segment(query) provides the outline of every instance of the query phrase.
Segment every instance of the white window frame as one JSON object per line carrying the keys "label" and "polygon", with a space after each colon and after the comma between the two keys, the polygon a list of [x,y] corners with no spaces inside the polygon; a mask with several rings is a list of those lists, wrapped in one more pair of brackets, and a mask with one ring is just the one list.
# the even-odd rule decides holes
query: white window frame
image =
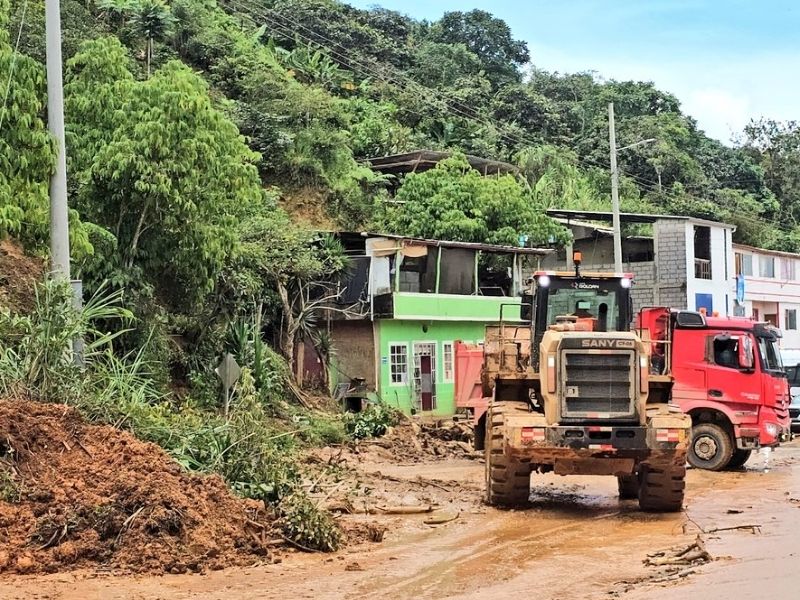
{"label": "white window frame", "polygon": [[[389,342],[388,346],[389,354],[389,385],[397,387],[408,386],[410,379],[409,375],[410,371],[409,348],[409,342]],[[394,381],[394,374],[393,369],[394,363],[393,358],[396,356],[404,356],[405,360],[405,369],[402,375],[403,380],[398,382]],[[403,348],[403,354],[393,353],[394,348]]]}
{"label": "white window frame", "polygon": [[[442,366],[442,383],[454,383],[455,377],[455,341],[442,341],[442,358],[441,362]],[[450,358],[448,365],[447,348],[449,345]],[[448,369],[449,371],[449,377],[448,374]]]}
{"label": "white window frame", "polygon": [[[776,262],[774,256],[767,256],[761,255],[759,259],[759,277],[766,279],[776,279]],[[767,261],[771,262],[772,268],[771,267],[772,274],[770,275],[766,274],[765,263]]]}

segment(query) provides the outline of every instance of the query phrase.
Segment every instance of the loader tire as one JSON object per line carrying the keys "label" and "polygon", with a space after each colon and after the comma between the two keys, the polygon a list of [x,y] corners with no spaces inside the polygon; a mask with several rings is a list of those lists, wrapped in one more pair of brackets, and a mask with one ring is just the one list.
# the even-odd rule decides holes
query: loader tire
{"label": "loader tire", "polygon": [[713,423],[699,423],[692,428],[688,459],[690,464],[696,468],[714,471],[719,471],[725,468],[731,460],[734,453],[734,445],[730,435],[723,427]]}
{"label": "loader tire", "polygon": [[752,450],[748,449],[738,449],[734,451],[734,452],[730,460],[725,468],[733,470],[734,469],[738,469],[744,466],[744,465],[751,456]]}
{"label": "loader tire", "polygon": [[640,510],[655,512],[676,512],[682,509],[685,487],[685,466],[667,466],[663,468],[647,465],[640,467],[638,497]]}
{"label": "loader tire", "polygon": [[528,503],[530,494],[530,478],[531,468],[530,463],[512,459],[505,455],[504,446],[504,432],[506,415],[511,412],[522,411],[527,413],[527,409],[522,403],[512,402],[495,402],[488,410],[486,425],[486,438],[485,451],[487,503],[492,506],[507,507],[514,507],[523,506]]}
{"label": "loader tire", "polygon": [[639,490],[639,482],[636,474],[617,476],[619,496],[620,499],[634,499],[638,498]]}

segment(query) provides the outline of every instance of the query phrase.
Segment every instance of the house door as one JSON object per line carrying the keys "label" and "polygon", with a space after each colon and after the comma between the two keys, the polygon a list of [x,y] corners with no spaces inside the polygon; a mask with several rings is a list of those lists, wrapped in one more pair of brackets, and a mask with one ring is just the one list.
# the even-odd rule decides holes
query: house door
{"label": "house door", "polygon": [[436,406],[435,373],[436,373],[436,343],[414,343],[415,388],[417,399],[417,404],[423,412],[435,410]]}

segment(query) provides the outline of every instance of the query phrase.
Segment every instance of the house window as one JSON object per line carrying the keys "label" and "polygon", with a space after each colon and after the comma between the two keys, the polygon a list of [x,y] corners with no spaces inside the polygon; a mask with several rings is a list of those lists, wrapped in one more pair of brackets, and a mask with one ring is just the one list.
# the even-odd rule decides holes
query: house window
{"label": "house window", "polygon": [[406,384],[408,381],[408,348],[407,344],[390,344],[390,380],[392,384]]}
{"label": "house window", "polygon": [[695,273],[695,278],[708,280],[712,279],[711,258],[711,233],[709,227],[701,226],[694,227],[694,251]]}
{"label": "house window", "polygon": [[753,256],[749,254],[737,253],[735,255],[735,259],[736,275],[751,276],[753,275]]}
{"label": "house window", "polygon": [[770,256],[761,256],[759,262],[759,273],[760,277],[765,278],[775,278],[775,261],[774,257]]}
{"label": "house window", "polygon": [[453,342],[444,342],[442,347],[443,351],[442,355],[443,359],[443,382],[454,382],[454,346]]}
{"label": "house window", "polygon": [[789,330],[797,330],[797,313],[796,309],[786,309],[785,314],[784,329]]}
{"label": "house window", "polygon": [[795,264],[794,260],[787,258],[779,258],[780,272],[780,278],[783,280],[794,280],[796,275],[796,271]]}
{"label": "house window", "polygon": [[753,320],[758,321],[759,321],[760,313],[759,309],[757,308],[753,308],[752,311],[752,316]]}

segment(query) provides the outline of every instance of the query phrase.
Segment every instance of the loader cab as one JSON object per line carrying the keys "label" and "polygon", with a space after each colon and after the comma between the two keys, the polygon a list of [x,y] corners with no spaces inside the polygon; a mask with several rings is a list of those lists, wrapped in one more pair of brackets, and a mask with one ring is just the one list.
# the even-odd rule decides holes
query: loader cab
{"label": "loader cab", "polygon": [[601,332],[629,332],[633,314],[630,292],[632,284],[632,275],[618,275],[598,273],[575,274],[569,273],[538,272],[534,275],[530,292],[532,304],[533,352],[538,355],[538,345],[547,329],[561,322],[574,322],[577,328],[584,331]]}

